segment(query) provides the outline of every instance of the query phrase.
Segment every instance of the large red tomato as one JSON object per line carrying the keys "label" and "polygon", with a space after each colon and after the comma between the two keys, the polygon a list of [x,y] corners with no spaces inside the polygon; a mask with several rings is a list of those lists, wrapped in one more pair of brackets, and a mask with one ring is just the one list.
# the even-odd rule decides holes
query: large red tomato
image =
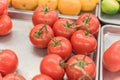
{"label": "large red tomato", "polygon": [[49,42],[47,50],[48,52],[48,54],[56,54],[60,56],[64,59],[67,59],[69,56],[70,58],[70,56],[72,52],[72,46],[69,40],[63,37],[57,36],[59,37],[55,37]]}
{"label": "large red tomato", "polygon": [[8,73],[5,77],[4,76],[2,80],[26,80],[22,75],[14,73],[10,73],[9,75]]}
{"label": "large red tomato", "polygon": [[65,37],[69,39],[76,30],[75,27],[76,26],[72,23],[75,23],[71,20],[66,18],[60,18],[62,19],[58,19],[55,23],[53,27],[53,30],[56,36],[61,36]]}
{"label": "large red tomato", "polygon": [[58,18],[58,13],[56,11],[49,8],[43,7],[38,7],[34,12],[34,13],[32,17],[32,21],[34,25],[41,24],[42,22],[42,24],[46,21],[48,25],[52,27],[54,23]]}
{"label": "large red tomato", "polygon": [[2,15],[0,18],[0,36],[6,35],[10,33],[12,29],[12,21],[8,15]]}
{"label": "large red tomato", "polygon": [[115,42],[104,52],[103,57],[103,61],[104,67],[108,70],[112,72],[115,72],[120,71],[120,51],[119,53],[120,47],[120,40],[119,40]]}
{"label": "large red tomato", "polygon": [[52,36],[53,38],[54,34],[51,28],[51,27],[45,24],[39,24],[35,26],[35,28],[34,26],[30,32],[29,36],[30,40],[35,47],[40,48],[46,48],[47,47],[49,42],[51,39]]}
{"label": "large red tomato", "polygon": [[83,55],[75,55],[73,56],[68,60],[66,65],[65,68],[66,73],[68,78],[68,80],[93,80],[91,79],[95,77],[96,67],[94,62],[90,57]]}
{"label": "large red tomato", "polygon": [[84,25],[79,28],[80,29],[87,30],[88,31],[92,34],[96,34],[97,33],[99,29],[100,23],[97,17],[94,15],[90,13],[85,13],[81,15],[80,15],[76,22],[77,24],[82,25]]}
{"label": "large red tomato", "polygon": [[83,54],[88,55],[92,53],[90,52],[93,52],[96,48],[97,42],[94,36],[90,34],[85,31],[81,30],[76,31],[72,36],[71,39],[71,43],[73,47],[73,49],[76,53],[77,54]]}
{"label": "large red tomato", "polygon": [[61,64],[62,58],[58,55],[54,54],[50,54],[50,55],[45,56],[41,62],[40,67],[40,72],[49,76],[55,80],[63,80],[64,75],[65,73],[63,69],[60,64]]}
{"label": "large red tomato", "polygon": [[52,78],[44,74],[41,74],[34,76],[32,80],[54,80]]}
{"label": "large red tomato", "polygon": [[18,58],[16,54],[15,55],[15,51],[14,53],[13,51],[9,49],[5,49],[5,50],[0,51],[0,72],[3,76],[4,75],[14,72],[17,68],[18,64]]}

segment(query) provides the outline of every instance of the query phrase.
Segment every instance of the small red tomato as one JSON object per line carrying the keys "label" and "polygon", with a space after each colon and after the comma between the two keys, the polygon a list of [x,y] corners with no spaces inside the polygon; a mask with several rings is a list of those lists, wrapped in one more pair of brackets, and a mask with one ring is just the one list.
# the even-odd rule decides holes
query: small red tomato
{"label": "small red tomato", "polygon": [[53,27],[53,30],[56,36],[62,36],[67,38],[70,39],[70,38],[75,31],[76,31],[75,26],[73,23],[74,23],[72,20],[64,18],[60,18],[62,19],[58,19],[55,23]]}
{"label": "small red tomato", "polygon": [[54,80],[52,78],[44,74],[41,74],[34,76],[32,80]]}
{"label": "small red tomato", "polygon": [[69,56],[70,58],[70,56],[72,52],[72,46],[69,40],[64,37],[63,37],[57,36],[59,37],[55,37],[49,42],[47,50],[48,52],[48,54],[56,54],[60,56],[64,59],[67,59]]}
{"label": "small red tomato", "polygon": [[61,64],[62,58],[58,55],[54,54],[50,54],[50,55],[45,56],[41,62],[40,67],[40,72],[49,76],[52,78],[54,79],[52,80],[63,80],[64,75],[65,73],[63,69],[60,64]]}
{"label": "small red tomato", "polygon": [[46,7],[38,7],[37,10],[36,8],[32,17],[32,21],[34,25],[41,24],[42,24],[46,21],[48,25],[52,27],[54,23],[58,18],[58,13],[56,11]]}
{"label": "small red tomato", "polygon": [[95,77],[96,67],[94,62],[90,57],[83,55],[78,54],[80,55],[75,55],[73,56],[68,60],[66,66],[65,64],[65,69],[68,79],[69,80],[93,80],[91,79]]}
{"label": "small red tomato", "polygon": [[5,77],[4,76],[2,80],[26,80],[22,75],[14,73],[10,73],[9,75],[8,73]]}
{"label": "small red tomato", "polygon": [[78,25],[84,25],[79,28],[79,29],[86,30],[87,30],[92,34],[96,34],[97,33],[99,29],[100,23],[97,17],[94,15],[90,13],[85,13],[81,15],[80,15],[76,22]]}
{"label": "small red tomato", "polygon": [[10,33],[12,29],[12,21],[8,15],[2,15],[0,18],[0,36],[2,36],[6,35]]}
{"label": "small red tomato", "polygon": [[83,54],[88,55],[92,53],[90,52],[93,52],[96,48],[97,42],[94,36],[90,34],[85,31],[81,30],[76,31],[72,36],[71,39],[71,43],[73,47],[73,49],[76,53],[77,54]]}
{"label": "small red tomato", "polygon": [[0,16],[3,15],[5,8],[5,4],[1,2],[0,3]]}
{"label": "small red tomato", "polygon": [[15,55],[15,51],[14,53],[13,51],[9,49],[5,49],[5,50],[0,51],[0,72],[3,76],[4,75],[14,72],[17,68],[18,64],[18,58],[16,54]]}
{"label": "small red tomato", "polygon": [[29,34],[29,36],[30,40],[35,47],[40,48],[46,48],[47,47],[49,42],[51,39],[52,36],[53,38],[54,34],[50,26],[45,24],[39,24],[34,27],[32,29]]}
{"label": "small red tomato", "polygon": [[103,56],[103,62],[104,66],[108,71],[115,72],[120,71],[120,51],[119,53],[120,47],[120,40],[119,40],[115,42],[109,47],[108,48],[104,53]]}

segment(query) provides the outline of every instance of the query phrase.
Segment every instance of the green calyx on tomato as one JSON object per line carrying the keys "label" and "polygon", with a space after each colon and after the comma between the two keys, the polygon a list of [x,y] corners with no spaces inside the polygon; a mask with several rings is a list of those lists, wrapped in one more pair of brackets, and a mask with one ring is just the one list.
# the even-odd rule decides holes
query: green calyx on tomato
{"label": "green calyx on tomato", "polygon": [[61,45],[61,41],[60,43],[61,40],[57,40],[54,38],[52,38],[53,43],[52,43],[49,45],[54,47],[58,45]]}
{"label": "green calyx on tomato", "polygon": [[66,31],[68,31],[69,28],[72,28],[72,24],[68,23],[68,21],[65,21],[67,22],[63,25],[66,27]]}
{"label": "green calyx on tomato", "polygon": [[43,7],[42,12],[43,10],[44,14],[48,13],[50,10],[48,7]]}
{"label": "green calyx on tomato", "polygon": [[45,28],[46,33],[48,33],[48,31],[46,27],[46,22],[45,20],[44,26],[38,31],[37,31],[34,33],[35,37],[40,38],[42,38],[43,31],[41,31]]}
{"label": "green calyx on tomato", "polygon": [[85,24],[89,24],[89,23],[91,19],[91,17],[89,15],[86,19],[85,17],[83,21],[84,23]]}

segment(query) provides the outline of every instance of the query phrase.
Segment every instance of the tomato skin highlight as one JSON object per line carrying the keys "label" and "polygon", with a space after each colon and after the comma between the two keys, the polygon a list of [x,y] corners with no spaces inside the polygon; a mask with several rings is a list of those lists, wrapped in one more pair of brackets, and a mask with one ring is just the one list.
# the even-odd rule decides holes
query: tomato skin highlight
{"label": "tomato skin highlight", "polygon": [[[84,24],[85,19],[89,18],[89,20],[86,25],[88,29],[91,34],[96,34],[99,30],[100,23],[98,19],[94,14],[88,13],[83,13],[85,14],[80,15],[76,22],[77,26],[78,25]],[[83,26],[80,28],[78,29],[86,30],[85,26]]]}
{"label": "tomato skin highlight", "polygon": [[109,47],[108,46],[108,50],[107,48],[103,55],[103,62],[104,68],[108,70],[108,71],[115,72],[120,71],[120,51],[119,53],[120,47],[120,40],[119,40],[115,42]]}
{"label": "tomato skin highlight", "polygon": [[39,24],[35,26],[34,26],[31,30],[29,34],[29,38],[31,42],[33,45],[34,46],[38,48],[46,48],[47,47],[49,42],[51,39],[52,38],[49,38],[54,36],[54,34],[50,26],[46,25],[46,30],[47,28],[48,34],[45,29],[45,27],[42,31],[41,29],[42,32],[41,37],[36,37],[35,34],[36,32],[40,32],[38,31],[45,25],[43,24]]}
{"label": "tomato skin highlight", "polygon": [[5,77],[4,76],[2,80],[26,80],[22,75],[14,73],[10,73],[9,75],[8,73]]}
{"label": "tomato skin highlight", "polygon": [[94,36],[92,35],[87,35],[86,36],[85,31],[81,30],[79,30],[77,31],[73,34],[71,38],[71,42],[73,49],[74,50],[76,54],[81,54],[88,55],[92,53],[96,48],[97,44],[97,42]]}
{"label": "tomato skin highlight", "polygon": [[2,50],[0,53],[0,72],[3,76],[7,74],[12,73],[15,71],[16,71],[18,64],[18,58],[16,54],[15,55],[15,51],[14,53],[13,51],[9,49],[4,49],[6,50]]}
{"label": "tomato skin highlight", "polygon": [[58,19],[53,26],[53,30],[56,36],[62,36],[67,38],[70,39],[73,33],[76,31],[75,26],[73,23],[75,22],[70,19],[64,18],[60,18],[62,19]]}
{"label": "tomato skin highlight", "polygon": [[48,25],[52,27],[54,23],[58,18],[58,14],[55,10],[49,9],[49,11],[45,13],[44,11],[43,13],[43,9],[45,8],[41,7],[37,7],[39,8],[36,8],[34,12],[32,17],[32,21],[34,25],[41,24],[42,24],[46,21]]}
{"label": "tomato skin highlight", "polygon": [[46,56],[45,56],[41,62],[40,67],[40,72],[49,76],[55,80],[62,80],[64,76],[65,73],[63,69],[60,65],[60,64],[63,59],[58,55],[54,54],[50,54]]}
{"label": "tomato skin highlight", "polygon": [[[78,61],[81,60],[83,60],[84,56],[85,58],[85,64],[83,70],[92,78],[94,78],[95,77],[96,67],[94,62],[90,57],[86,56],[86,58],[85,55],[82,55],[78,54],[80,55],[75,55],[70,58],[67,62],[67,66],[66,64],[65,69],[68,79],[69,80],[79,80],[80,77],[84,75],[83,74],[81,70],[75,68],[75,66],[80,67],[78,65]],[[83,80],[89,80],[85,78],[84,78]]]}
{"label": "tomato skin highlight", "polygon": [[34,76],[32,80],[54,80],[52,78],[44,74],[39,74],[35,76]]}
{"label": "tomato skin highlight", "polygon": [[4,36],[7,35],[11,32],[12,28],[12,22],[11,18],[7,15],[2,15],[0,19],[0,36]]}
{"label": "tomato skin highlight", "polygon": [[72,52],[72,46],[69,40],[63,37],[59,36],[55,37],[54,37],[57,41],[61,41],[59,42],[61,43],[54,46],[50,45],[55,43],[54,42],[52,39],[50,42],[49,42],[47,50],[48,52],[48,54],[56,54],[60,56],[64,59],[67,59],[69,56],[70,58],[70,56]]}

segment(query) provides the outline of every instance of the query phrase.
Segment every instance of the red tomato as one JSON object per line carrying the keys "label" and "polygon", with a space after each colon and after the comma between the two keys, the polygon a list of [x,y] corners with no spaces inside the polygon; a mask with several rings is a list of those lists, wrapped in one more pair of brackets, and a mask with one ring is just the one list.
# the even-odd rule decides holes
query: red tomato
{"label": "red tomato", "polygon": [[8,15],[8,0],[0,0],[0,16],[4,14],[4,15]]}
{"label": "red tomato", "polygon": [[46,21],[48,25],[52,27],[54,23],[58,18],[58,13],[54,10],[44,7],[45,8],[41,7],[37,7],[39,8],[35,9],[34,13],[32,17],[32,21],[34,25],[41,24],[42,24]]}
{"label": "red tomato", "polygon": [[0,72],[0,80],[2,80],[2,76]]}
{"label": "red tomato", "polygon": [[[66,65],[65,68],[66,73],[69,80],[92,80],[90,79],[86,79],[89,77],[90,78],[94,78],[96,70],[96,67],[94,62],[91,58],[87,56],[85,58],[85,55],[75,55],[73,56],[68,60]],[[81,77],[84,76],[84,78]],[[81,78],[83,79],[78,79]]]}
{"label": "red tomato", "polygon": [[76,30],[75,27],[76,26],[72,23],[74,23],[72,20],[64,18],[60,19],[58,19],[55,23],[53,27],[53,30],[56,36],[61,36],[65,37],[69,39]]}
{"label": "red tomato", "polygon": [[115,72],[120,71],[120,51],[119,53],[120,47],[120,40],[119,40],[115,42],[104,52],[103,57],[103,61],[104,67],[108,70],[112,72]]}
{"label": "red tomato", "polygon": [[85,32],[87,31],[80,30],[76,31],[72,36],[71,39],[71,43],[73,47],[73,50],[78,54],[83,54],[88,55],[92,53],[90,52],[93,52],[96,48],[97,42],[94,36],[88,33]]}
{"label": "red tomato", "polygon": [[47,52],[48,50],[48,54],[56,54],[60,56],[64,59],[67,59],[69,56],[70,58],[70,56],[72,52],[72,46],[69,40],[63,37],[57,36],[59,37],[54,37],[53,40],[52,40],[49,42]]}
{"label": "red tomato", "polygon": [[52,78],[44,74],[41,74],[34,76],[32,80],[54,80]]}
{"label": "red tomato", "polygon": [[12,29],[12,21],[8,15],[2,15],[0,18],[0,36],[2,36],[6,35],[10,33]]}
{"label": "red tomato", "polygon": [[2,80],[26,80],[22,75],[13,73],[9,73],[11,74],[7,74],[5,77],[4,76]]}
{"label": "red tomato", "polygon": [[[39,24],[34,27],[33,28],[30,32],[29,36],[30,40],[35,47],[40,48],[46,48],[47,47],[49,42],[51,39],[52,38],[49,38],[54,36],[54,34],[50,26],[43,24]],[[47,30],[47,31],[46,32],[46,30]]]}
{"label": "red tomato", "polygon": [[78,18],[76,23],[81,25],[86,24],[79,29],[87,30],[92,34],[96,34],[97,33],[99,29],[100,23],[97,17],[94,15],[90,13],[85,13],[81,15],[80,14],[79,18]]}
{"label": "red tomato", "polygon": [[17,68],[18,64],[18,59],[16,54],[14,54],[16,53],[11,50],[7,49],[4,50],[0,51],[0,72],[3,76],[4,75],[14,72]]}
{"label": "red tomato", "polygon": [[40,72],[49,76],[52,78],[54,79],[52,80],[62,80],[64,76],[65,73],[63,69],[60,64],[62,60],[62,58],[58,55],[54,54],[50,54],[50,55],[45,56],[41,62],[40,67]]}
{"label": "red tomato", "polygon": [[0,16],[3,15],[5,8],[5,4],[4,4],[0,2]]}

